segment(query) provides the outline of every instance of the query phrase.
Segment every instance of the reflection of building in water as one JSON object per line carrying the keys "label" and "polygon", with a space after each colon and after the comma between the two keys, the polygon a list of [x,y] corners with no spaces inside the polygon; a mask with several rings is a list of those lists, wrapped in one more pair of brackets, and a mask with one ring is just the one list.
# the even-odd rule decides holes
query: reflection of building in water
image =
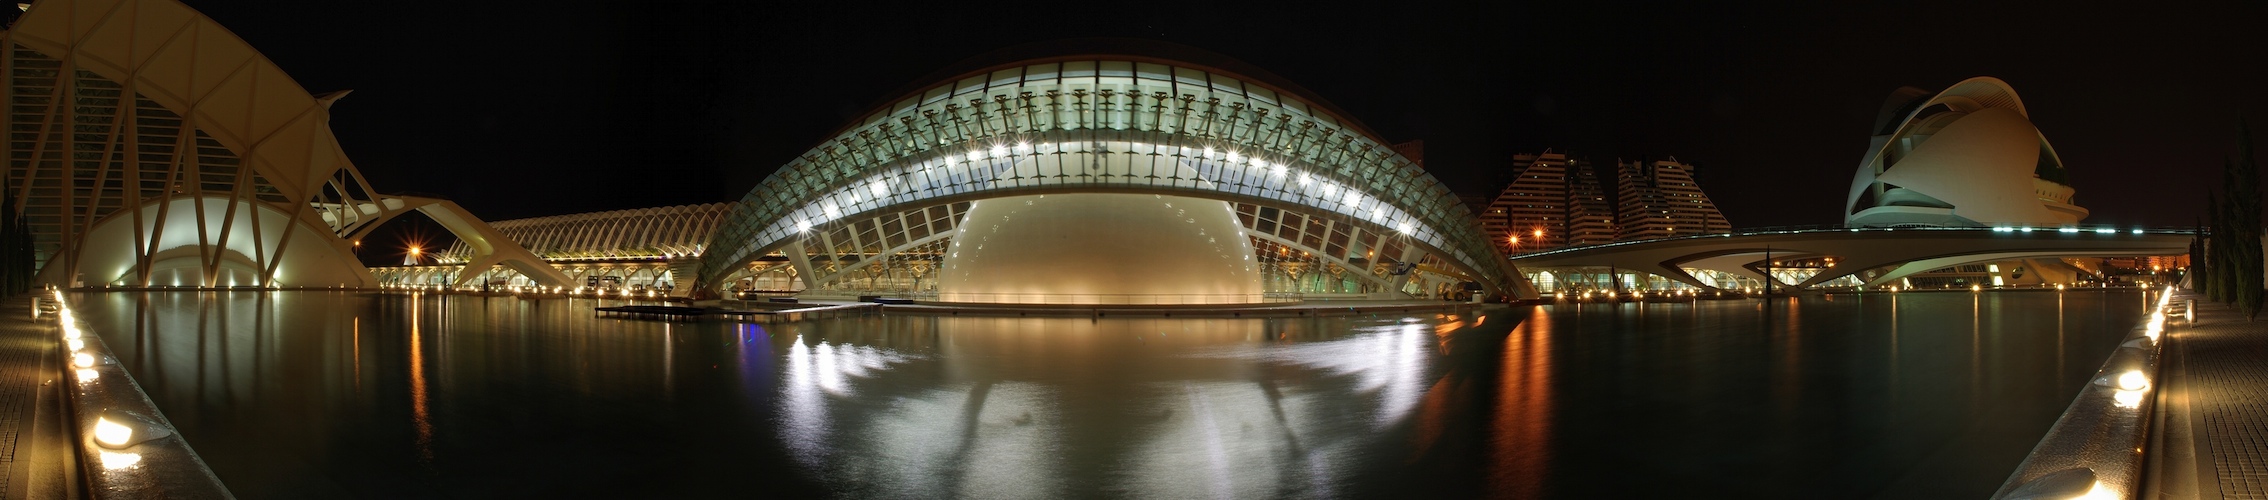
{"label": "reflection of building in water", "polygon": [[1466,319],[1382,323],[1336,319],[1079,319],[895,317],[858,332],[894,331],[908,334],[826,333],[798,324],[775,326],[769,335],[787,339],[781,386],[782,437],[809,468],[850,473],[880,496],[957,496],[1046,498],[1072,496],[1074,491],[1127,491],[1150,497],[1328,496],[1384,430],[1407,425],[1432,384],[1437,342],[1471,323]]}

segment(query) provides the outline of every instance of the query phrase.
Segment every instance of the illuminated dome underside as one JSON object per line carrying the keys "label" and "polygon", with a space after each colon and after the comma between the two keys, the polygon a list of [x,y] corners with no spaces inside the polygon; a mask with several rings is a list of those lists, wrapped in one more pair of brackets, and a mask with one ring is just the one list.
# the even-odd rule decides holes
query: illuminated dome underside
{"label": "illuminated dome underside", "polygon": [[945,302],[1043,304],[1237,304],[1262,302],[1262,284],[1252,247],[1227,202],[1186,197],[1131,194],[1059,194],[997,198],[974,203],[947,253],[938,277],[938,300]]}

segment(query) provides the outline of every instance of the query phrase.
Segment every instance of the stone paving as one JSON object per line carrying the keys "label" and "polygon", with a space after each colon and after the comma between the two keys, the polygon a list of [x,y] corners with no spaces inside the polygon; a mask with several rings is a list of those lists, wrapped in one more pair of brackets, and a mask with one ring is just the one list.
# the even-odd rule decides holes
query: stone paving
{"label": "stone paving", "polygon": [[29,461],[29,438],[32,434],[34,410],[39,403],[39,385],[44,376],[41,355],[55,347],[48,340],[48,326],[32,321],[32,299],[26,294],[0,302],[0,498],[25,498],[25,487],[30,482],[20,461]]}
{"label": "stone paving", "polygon": [[2196,397],[2190,401],[2203,423],[2195,433],[2200,450],[2209,450],[2210,467],[2218,485],[2200,485],[2207,490],[2217,489],[2221,499],[2268,499],[2268,318],[2248,322],[2242,314],[2224,305],[2206,303],[2202,298],[2184,294],[2174,300],[2198,299],[2196,325],[2179,331],[2189,388]]}

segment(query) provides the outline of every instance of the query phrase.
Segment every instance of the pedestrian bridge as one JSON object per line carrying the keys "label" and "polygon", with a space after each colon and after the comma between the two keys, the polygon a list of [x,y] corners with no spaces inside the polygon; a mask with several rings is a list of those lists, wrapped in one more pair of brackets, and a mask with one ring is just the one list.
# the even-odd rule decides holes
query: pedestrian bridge
{"label": "pedestrian bridge", "polygon": [[1695,277],[1687,269],[1711,270],[1763,281],[1768,261],[1829,260],[1834,264],[1799,282],[1776,281],[1778,285],[1809,289],[1844,277],[1854,277],[1866,287],[1880,286],[1922,272],[1963,265],[2033,258],[2142,256],[2185,254],[2194,235],[2193,231],[2108,226],[1931,228],[1858,228],[1819,226],[1757,229],[1739,233],[1624,242],[1522,254],[1511,257],[1511,263],[1526,271],[1578,268],[1612,268],[1650,274],[1704,289],[1719,289]]}

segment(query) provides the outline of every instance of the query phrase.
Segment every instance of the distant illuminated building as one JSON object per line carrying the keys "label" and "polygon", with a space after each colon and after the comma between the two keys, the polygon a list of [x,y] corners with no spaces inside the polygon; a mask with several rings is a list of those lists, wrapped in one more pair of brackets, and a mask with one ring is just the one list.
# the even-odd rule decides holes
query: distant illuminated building
{"label": "distant illuminated building", "polygon": [[1730,234],[1730,225],[1693,179],[1693,167],[1671,158],[1666,160],[1618,162],[1617,173],[1619,220],[1618,240],[1627,241],[1710,234]]}
{"label": "distant illuminated building", "polygon": [[1614,242],[1619,232],[1615,219],[1615,213],[1605,191],[1590,168],[1586,167],[1574,169],[1569,185],[1569,207],[1567,219],[1567,227],[1564,231],[1569,246],[1580,246]]}
{"label": "distant illuminated building", "polygon": [[1503,189],[1481,214],[1482,225],[1495,243],[1513,253],[1613,242],[1615,235],[1614,223],[1606,196],[1586,162],[1547,150],[1541,154],[1519,154],[1514,156],[1513,170],[1519,172],[1513,182]]}

